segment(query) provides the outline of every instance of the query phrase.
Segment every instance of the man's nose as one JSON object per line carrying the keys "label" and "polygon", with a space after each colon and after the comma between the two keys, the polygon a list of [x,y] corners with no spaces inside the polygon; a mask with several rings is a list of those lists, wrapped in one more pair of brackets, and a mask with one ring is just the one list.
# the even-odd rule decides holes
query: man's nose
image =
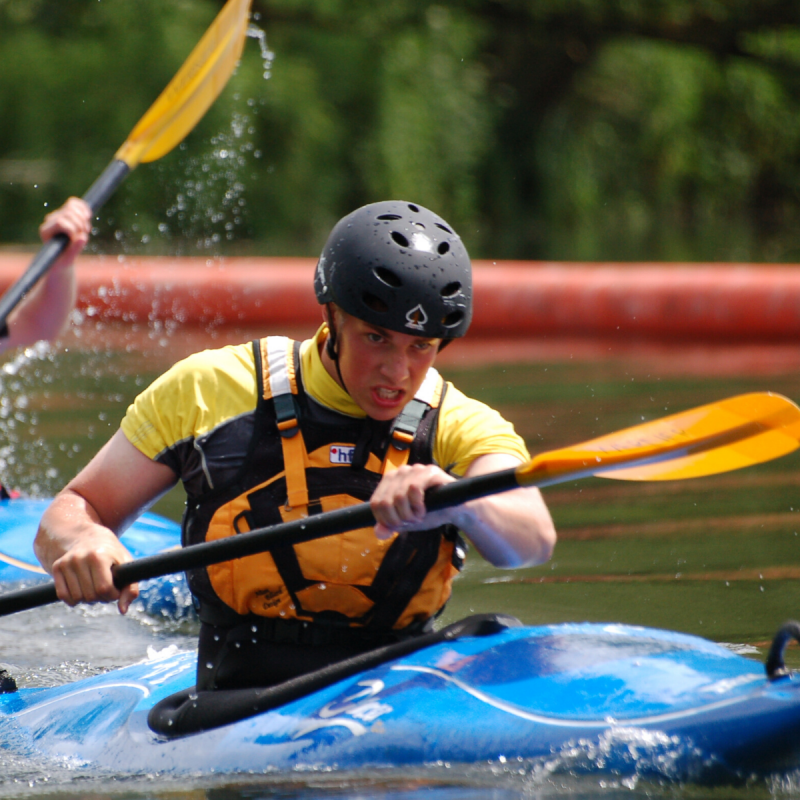
{"label": "man's nose", "polygon": [[399,383],[405,379],[408,375],[408,360],[405,354],[399,351],[395,351],[389,355],[383,364],[383,374],[394,383]]}

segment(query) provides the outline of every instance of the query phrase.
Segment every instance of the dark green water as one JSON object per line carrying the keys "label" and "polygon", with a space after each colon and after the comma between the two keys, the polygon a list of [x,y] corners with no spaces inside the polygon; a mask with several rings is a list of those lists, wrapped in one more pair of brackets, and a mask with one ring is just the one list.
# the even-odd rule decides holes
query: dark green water
{"label": "dark green water", "polygon": [[[504,611],[532,624],[580,620],[605,620],[677,629],[743,647],[753,657],[761,660],[776,628],[787,618],[800,616],[800,456],[794,454],[768,464],[719,476],[678,482],[638,483],[589,479],[544,490],[560,535],[553,561],[535,569],[508,571],[493,569],[473,553],[456,585],[445,622],[480,611]],[[452,349],[439,367],[462,390],[499,408],[526,438],[532,453],[572,444],[648,420],[743,392],[769,390],[800,399],[800,364],[785,347],[776,354],[766,349],[586,347],[580,343],[531,343],[529,356],[518,346],[509,362],[502,347],[490,352]],[[0,452],[2,475],[26,493],[51,496],[79,469],[114,431],[133,396],[176,359],[198,348],[251,338],[253,331],[205,334],[124,329],[84,329],[57,347],[19,354],[3,368],[0,426],[6,445]],[[389,779],[377,775],[317,776],[265,783],[263,779],[220,785],[114,781],[77,787],[65,776],[33,775],[29,781],[0,782],[0,795],[55,794],[59,799],[96,796],[244,798],[404,798],[420,791],[433,800],[469,798],[647,796],[689,798],[793,796],[800,790],[795,779],[736,790],[712,792],[691,787],[621,786],[604,781],[477,771],[473,775],[407,774]],[[35,625],[59,641],[72,637],[72,647],[40,646],[37,651],[42,672],[64,670],[65,678],[139,658],[147,642],[191,644],[193,629],[153,630],[140,620],[119,618],[111,609],[67,613],[55,608],[36,611]],[[14,632],[16,646],[4,636],[5,661],[26,665],[26,643]],[[176,489],[153,509],[177,520],[184,500]],[[87,648],[96,625],[98,645]],[[787,661],[800,661],[790,647]]]}

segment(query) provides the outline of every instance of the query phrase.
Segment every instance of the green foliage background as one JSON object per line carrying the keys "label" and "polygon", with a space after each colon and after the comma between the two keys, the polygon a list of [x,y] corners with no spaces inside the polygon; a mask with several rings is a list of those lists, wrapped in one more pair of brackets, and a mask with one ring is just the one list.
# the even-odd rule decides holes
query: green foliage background
{"label": "green foliage background", "polygon": [[[258,38],[249,38],[241,66],[218,102],[181,147],[158,162],[140,166],[101,212],[93,247],[104,252],[316,255],[337,218],[363,203],[395,196],[431,206],[457,227],[474,257],[575,260],[697,260],[800,262],[800,4],[783,0],[458,0],[447,2],[368,3],[356,0],[253,0],[254,22],[276,57],[265,59]],[[35,244],[37,226],[46,209],[85,191],[189,53],[223,3],[219,0],[0,0],[0,244]]]}

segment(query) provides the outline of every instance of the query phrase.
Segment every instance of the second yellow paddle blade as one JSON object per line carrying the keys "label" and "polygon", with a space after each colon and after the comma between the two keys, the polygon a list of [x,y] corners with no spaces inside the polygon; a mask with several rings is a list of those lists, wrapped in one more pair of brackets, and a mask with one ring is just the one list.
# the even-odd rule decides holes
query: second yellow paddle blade
{"label": "second yellow paddle blade", "polygon": [[236,67],[242,52],[249,22],[250,0],[229,0],[169,84],[135,127],[115,157],[124,162],[132,169],[139,163],[154,161],[165,155],[184,139],[219,95]]}
{"label": "second yellow paddle blade", "polygon": [[[769,461],[792,452],[800,446],[800,408],[783,396],[766,393],[753,393],[710,404],[690,412],[663,420],[679,428],[687,438],[687,454],[681,458],[673,456],[654,463],[600,473],[602,477],[627,480],[676,480],[722,473]],[[657,421],[651,424],[657,427]]]}
{"label": "second yellow paddle blade", "polygon": [[544,485],[571,477],[593,475],[624,480],[675,480],[721,473],[764,462],[792,452],[800,446],[800,409],[787,398],[772,393],[752,393],[723,400],[626,429],[564,449],[541,454],[518,471],[518,483]]}

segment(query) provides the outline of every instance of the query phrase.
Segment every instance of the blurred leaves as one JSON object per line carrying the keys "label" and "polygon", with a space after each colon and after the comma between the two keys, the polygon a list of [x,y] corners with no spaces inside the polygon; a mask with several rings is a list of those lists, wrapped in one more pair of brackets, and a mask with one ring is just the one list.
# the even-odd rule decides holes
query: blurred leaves
{"label": "blurred leaves", "polygon": [[[265,61],[257,40],[249,40],[239,69],[222,96],[181,147],[157,163],[139,167],[104,210],[95,241],[98,249],[188,253],[317,254],[333,222],[358,205],[392,196],[427,204],[457,227],[474,256],[497,258],[800,261],[800,5],[782,0],[459,0],[449,3],[367,3],[361,0],[254,0],[254,24],[264,32],[275,62]],[[0,0],[0,242],[33,242],[42,213],[70,195],[84,192],[181,64],[223,3],[219,0]]]}

